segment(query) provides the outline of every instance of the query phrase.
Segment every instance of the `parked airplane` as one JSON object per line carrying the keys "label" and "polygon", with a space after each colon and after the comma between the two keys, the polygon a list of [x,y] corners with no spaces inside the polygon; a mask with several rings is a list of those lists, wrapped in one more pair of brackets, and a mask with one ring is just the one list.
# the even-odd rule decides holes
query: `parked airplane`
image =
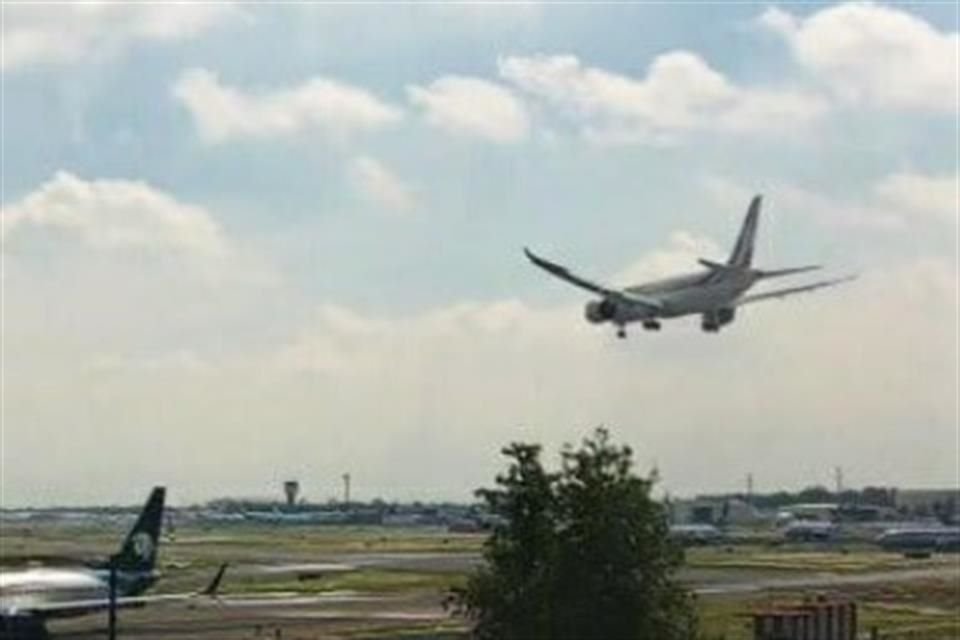
{"label": "parked airplane", "polygon": [[715,333],[723,326],[733,321],[738,306],[831,286],[853,279],[849,277],[819,281],[804,285],[747,295],[747,291],[759,280],[796,274],[819,269],[819,265],[773,270],[762,270],[751,267],[762,198],[759,194],[752,199],[732,253],[725,264],[701,258],[699,262],[707,270],[696,273],[668,278],[622,289],[605,286],[576,275],[563,266],[541,258],[525,247],[524,252],[532,263],[566,282],[600,295],[602,299],[588,302],[585,309],[585,318],[592,323],[610,322],[616,326],[618,337],[626,338],[626,324],[640,321],[645,329],[658,330],[662,327],[659,320],[700,313],[702,330]]}
{"label": "parked airplane", "polygon": [[724,537],[723,532],[716,526],[709,524],[678,524],[669,526],[668,535],[671,539],[685,546],[707,545],[722,541]]}
{"label": "parked airplane", "polygon": [[922,527],[898,527],[887,530],[877,538],[877,543],[886,550],[895,551],[960,551],[960,527],[936,526],[926,526]]}
{"label": "parked airplane", "polygon": [[108,561],[91,567],[69,568],[33,568],[25,570],[0,572],[0,638],[45,638],[45,621],[50,618],[78,616],[107,609],[110,605],[109,600],[110,562],[116,567],[116,607],[121,608],[141,606],[156,602],[182,600],[203,595],[214,596],[226,567],[222,567],[208,587],[200,592],[147,596],[142,595],[156,580],[155,564],[165,499],[165,488],[156,486],[151,493],[135,524],[126,537],[118,553]]}

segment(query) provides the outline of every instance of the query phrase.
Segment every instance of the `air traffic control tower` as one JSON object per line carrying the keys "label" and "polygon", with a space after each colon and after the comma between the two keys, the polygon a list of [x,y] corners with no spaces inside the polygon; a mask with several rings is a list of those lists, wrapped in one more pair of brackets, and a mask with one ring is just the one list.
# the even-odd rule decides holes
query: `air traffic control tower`
{"label": "air traffic control tower", "polygon": [[300,488],[298,480],[288,480],[283,483],[283,488],[286,500],[286,506],[291,508],[296,505]]}

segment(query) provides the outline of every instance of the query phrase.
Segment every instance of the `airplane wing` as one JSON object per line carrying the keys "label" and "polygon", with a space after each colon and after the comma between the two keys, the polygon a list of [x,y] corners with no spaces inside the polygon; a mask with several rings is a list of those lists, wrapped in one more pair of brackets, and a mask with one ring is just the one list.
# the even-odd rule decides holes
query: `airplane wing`
{"label": "airplane wing", "polygon": [[[19,615],[26,614],[43,618],[53,618],[106,610],[110,606],[108,598],[88,598],[90,599],[38,601],[19,603],[15,602],[5,603],[0,612],[4,615]],[[186,601],[201,598],[216,598],[218,589],[227,568],[226,563],[221,566],[211,582],[202,590],[193,592],[132,596],[119,596],[115,599],[117,609],[135,608],[155,604]]]}
{"label": "airplane wing", "polygon": [[549,261],[538,256],[525,247],[524,252],[528,259],[535,265],[551,274],[576,286],[601,295],[608,296],[617,295],[618,292],[575,275],[566,268],[558,264]]}
{"label": "airplane wing", "polygon": [[847,277],[821,281],[805,285],[781,289],[744,296],[736,300],[731,306],[738,307],[743,305],[766,300],[786,297],[798,293],[813,291],[819,289],[833,286],[854,280],[857,276],[849,276]]}
{"label": "airplane wing", "polygon": [[660,301],[640,294],[610,288],[596,283],[576,275],[561,265],[549,261],[535,254],[525,247],[524,252],[527,258],[535,265],[553,275],[573,285],[606,297],[617,299],[627,303],[643,306],[657,310],[662,308]]}

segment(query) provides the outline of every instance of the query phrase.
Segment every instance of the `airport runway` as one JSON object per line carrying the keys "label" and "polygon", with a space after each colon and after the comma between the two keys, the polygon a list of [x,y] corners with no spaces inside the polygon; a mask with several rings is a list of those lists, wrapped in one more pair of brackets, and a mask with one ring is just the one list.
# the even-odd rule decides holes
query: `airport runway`
{"label": "airport runway", "polygon": [[[170,638],[213,640],[252,638],[316,639],[345,637],[363,630],[387,633],[392,630],[423,627],[423,638],[451,637],[449,615],[442,607],[442,593],[379,595],[343,591],[314,595],[280,592],[227,596],[214,601],[197,601],[190,605],[179,605],[121,612],[122,637],[155,640]],[[851,574],[822,573],[787,576],[751,571],[739,573],[701,569],[684,571],[683,579],[702,597],[731,597],[767,591],[794,591],[808,589],[835,589],[893,582],[902,583],[935,579],[960,580],[960,565],[934,568],[912,569]],[[315,570],[321,567],[371,567],[390,569],[455,571],[478,562],[478,554],[354,554],[347,562],[238,567],[240,572],[263,571],[274,572]],[[53,638],[77,640],[104,637],[104,617],[91,616],[85,619],[52,623]]]}
{"label": "airport runway", "polygon": [[334,572],[368,568],[404,571],[418,571],[434,573],[461,573],[468,572],[481,563],[483,557],[478,553],[467,553],[447,552],[443,553],[407,552],[370,552],[366,553],[351,553],[319,556],[316,562],[307,563],[297,562],[256,565],[257,570],[269,573],[291,573],[315,571],[320,572]]}
{"label": "airport runway", "polygon": [[[960,579],[960,556],[957,556],[957,563],[931,568],[903,569],[857,573],[807,572],[795,576],[784,576],[782,571],[772,571],[760,569],[740,569],[684,568],[678,573],[681,580],[703,595],[718,595],[773,590],[840,587],[888,582],[906,582],[934,578]],[[390,570],[447,573],[466,573],[481,563],[482,557],[477,553],[363,553],[332,556],[318,563],[262,565],[260,571],[282,573],[315,570],[347,571],[352,569],[371,568]]]}
{"label": "airport runway", "polygon": [[[343,637],[364,630],[385,632],[393,629],[408,629],[421,625],[428,632],[449,621],[449,616],[440,605],[439,598],[378,597],[339,595],[335,597],[319,596],[292,596],[288,594],[264,595],[247,598],[228,598],[189,605],[176,605],[120,612],[118,636],[143,640],[159,640],[169,638],[208,640],[235,640],[245,638],[323,639]],[[49,628],[54,639],[74,640],[104,638],[106,634],[105,615],[96,615],[81,619],[51,622]]]}

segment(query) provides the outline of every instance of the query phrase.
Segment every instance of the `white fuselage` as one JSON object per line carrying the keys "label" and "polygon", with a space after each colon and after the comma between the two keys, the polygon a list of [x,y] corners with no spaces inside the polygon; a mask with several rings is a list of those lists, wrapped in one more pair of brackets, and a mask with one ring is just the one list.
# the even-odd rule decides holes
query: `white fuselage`
{"label": "white fuselage", "polygon": [[658,301],[662,306],[661,310],[654,312],[640,306],[618,305],[615,322],[623,323],[660,317],[669,318],[692,314],[709,313],[729,306],[755,283],[757,277],[748,270],[725,273],[713,271],[700,272],[673,277],[626,288],[626,293],[635,293]]}
{"label": "white fuselage", "polygon": [[38,568],[19,571],[0,571],[0,611],[8,613],[19,611],[30,611],[42,603],[104,599],[108,597],[109,586],[105,575],[91,570],[79,569],[74,570]]}

